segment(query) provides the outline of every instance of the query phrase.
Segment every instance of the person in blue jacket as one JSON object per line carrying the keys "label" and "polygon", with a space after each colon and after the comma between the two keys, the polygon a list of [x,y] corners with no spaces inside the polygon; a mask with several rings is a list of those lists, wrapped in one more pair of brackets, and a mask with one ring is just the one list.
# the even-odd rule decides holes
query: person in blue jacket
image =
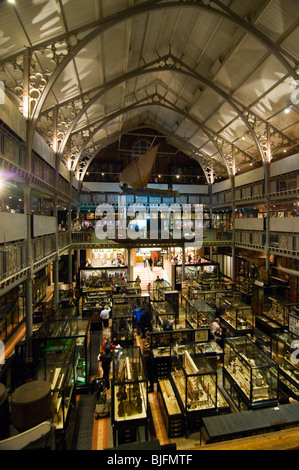
{"label": "person in blue jacket", "polygon": [[133,319],[135,320],[137,328],[137,335],[140,335],[142,332],[142,336],[145,337],[145,319],[144,314],[141,308],[142,307],[136,306],[133,313]]}

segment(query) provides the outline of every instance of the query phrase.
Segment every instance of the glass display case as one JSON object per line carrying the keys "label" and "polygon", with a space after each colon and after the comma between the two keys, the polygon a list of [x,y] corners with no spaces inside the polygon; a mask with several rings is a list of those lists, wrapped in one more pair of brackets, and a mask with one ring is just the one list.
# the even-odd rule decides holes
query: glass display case
{"label": "glass display case", "polygon": [[129,295],[140,295],[141,293],[141,282],[139,283],[135,281],[126,281],[126,294]]}
{"label": "glass display case", "polygon": [[247,336],[241,337],[227,338],[225,341],[224,351],[223,382],[224,389],[228,392],[230,396],[235,397],[234,400],[239,409],[251,409],[274,405],[278,403],[278,364],[267,355],[255,344]]}
{"label": "glass display case", "polygon": [[194,341],[195,337],[195,332],[196,330],[188,328],[180,328],[169,331],[158,331],[158,330],[150,332],[150,345],[151,349],[169,347],[173,343],[186,343]]}
{"label": "glass display case", "polygon": [[252,306],[255,315],[261,315],[266,308],[268,311],[267,303],[268,305],[268,296],[275,293],[275,287],[269,285],[262,281],[256,280],[255,280],[252,286]]}
{"label": "glass display case", "polygon": [[96,268],[92,267],[87,267],[79,270],[80,284],[80,289],[87,288],[102,288],[107,287],[109,288],[113,287],[113,290],[117,293],[120,288],[125,285],[127,278],[127,265],[122,267],[100,267]]}
{"label": "glass display case", "polygon": [[181,404],[181,408],[186,411],[190,410],[200,411],[210,409],[215,409],[217,405],[217,373],[206,358],[202,355],[194,355],[194,345],[171,345],[171,378],[177,393],[178,400]]}
{"label": "glass display case", "polygon": [[[207,260],[197,264],[185,264],[185,281],[194,281],[203,285],[206,283],[208,286],[208,288],[211,287],[211,283],[216,283],[221,280],[220,275],[219,263],[213,263]],[[182,265],[175,265],[175,284],[182,282],[183,276],[183,269]],[[213,286],[218,288],[218,285]]]}
{"label": "glass display case", "polygon": [[206,342],[197,343],[195,346],[195,352],[201,352],[205,355],[211,357],[216,357],[223,358],[224,351],[223,350],[218,344],[215,340],[210,340]]}
{"label": "glass display case", "polygon": [[191,344],[179,345],[171,345],[170,379],[177,399],[185,418],[185,429],[187,434],[192,430],[198,429],[201,424],[201,418],[208,415],[217,414],[221,408],[229,409],[228,403],[220,392],[217,382],[217,369],[215,360],[206,356],[198,349],[197,354],[195,351],[195,343]]}
{"label": "glass display case", "polygon": [[252,334],[254,327],[254,315],[251,306],[244,303],[240,300],[238,298],[230,300],[224,298],[223,304],[225,305],[225,309],[220,318],[221,322],[221,326],[228,330],[228,336],[236,336],[248,334]]}
{"label": "glass display case", "polygon": [[94,330],[101,329],[102,323],[100,314],[106,305],[111,306],[111,290],[105,289],[89,289],[84,289],[82,293],[82,317],[90,320],[91,324],[91,329]]}
{"label": "glass display case", "polygon": [[113,305],[112,312],[112,318],[111,337],[114,344],[119,344],[123,347],[128,347],[133,345],[133,315],[131,306],[124,299],[124,303],[118,303]]}
{"label": "glass display case", "polygon": [[162,301],[155,301],[151,302],[151,308],[153,321],[155,325],[161,329],[163,329],[163,324],[165,324],[164,320],[169,320],[167,321],[173,322],[173,326],[175,329],[175,324],[176,316],[175,312],[170,304],[166,301],[160,300]]}
{"label": "glass display case", "polygon": [[299,306],[296,306],[289,314],[289,330],[290,332],[295,334],[295,335],[299,336]]}
{"label": "glass display case", "polygon": [[225,289],[209,290],[207,291],[203,290],[199,290],[193,287],[192,290],[189,295],[190,300],[195,299],[199,299],[218,308],[220,306],[221,302],[223,296],[227,295],[227,290]]}
{"label": "glass display case", "polygon": [[50,383],[51,387],[51,393],[53,414],[52,419],[58,435],[66,433],[71,413],[71,406],[74,401],[75,369],[74,369],[76,357],[76,342],[75,338],[54,338],[48,340],[43,352],[43,356],[37,367],[36,380],[44,380]]}
{"label": "glass display case", "polygon": [[271,341],[271,357],[279,364],[279,387],[282,392],[298,400],[299,398],[299,367],[298,363],[299,337],[296,335],[288,331],[283,331],[272,336]]}
{"label": "glass display case", "polygon": [[85,319],[69,319],[67,320],[47,320],[34,335],[32,339],[32,346],[34,362],[37,363],[43,358],[44,352],[46,350],[51,346],[57,348],[61,345],[62,349],[68,340],[70,342],[74,340],[74,383],[77,392],[88,388],[88,379],[90,363],[90,322]]}
{"label": "glass display case", "polygon": [[162,280],[155,280],[153,284],[153,295],[155,300],[163,300],[166,298],[164,297],[166,291],[172,291],[172,287],[169,283],[168,281]]}
{"label": "glass display case", "polygon": [[268,297],[268,299],[270,306],[269,310],[266,314],[270,319],[283,326],[283,327],[287,327],[289,322],[289,314],[297,304],[296,302],[289,300],[277,295],[273,295]]}
{"label": "glass display case", "polygon": [[145,426],[146,434],[147,439],[148,427],[148,395],[147,389],[148,381],[142,354],[139,347],[132,347],[130,348],[122,349],[118,351],[117,355],[113,355],[113,376],[111,396],[112,398],[112,414],[111,418],[113,429],[113,434],[114,446],[116,446],[117,436],[117,432],[124,430],[130,433],[134,434],[138,426]]}
{"label": "glass display case", "polygon": [[273,334],[283,330],[282,326],[276,322],[270,319],[270,317],[265,314],[260,314],[255,317],[255,324],[256,328],[257,328],[266,334],[270,336]]}
{"label": "glass display case", "polygon": [[185,319],[186,327],[194,328],[196,329],[205,327],[210,329],[210,326],[213,321],[215,317],[215,309],[201,299],[192,300],[184,298],[185,302]]}
{"label": "glass display case", "polygon": [[157,388],[157,392],[158,401],[163,421],[166,429],[167,435],[170,438],[181,437],[184,433],[184,418],[173,388],[171,382],[168,377],[158,379]]}

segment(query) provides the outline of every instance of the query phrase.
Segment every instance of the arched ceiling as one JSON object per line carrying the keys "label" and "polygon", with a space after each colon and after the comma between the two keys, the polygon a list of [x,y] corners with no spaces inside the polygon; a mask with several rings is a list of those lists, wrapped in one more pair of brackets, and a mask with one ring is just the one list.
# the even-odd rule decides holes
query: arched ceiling
{"label": "arched ceiling", "polygon": [[192,1],[92,0],[15,0],[14,4],[5,0],[0,0],[0,79],[29,122],[28,141],[32,142],[34,131],[38,131],[58,154],[57,167],[63,164],[73,171],[77,178],[82,180],[90,163],[99,150],[112,142],[129,129],[150,125],[169,137],[171,141],[202,166],[208,182],[213,182],[215,176],[230,176],[289,154],[299,148],[299,0],[196,0]]}

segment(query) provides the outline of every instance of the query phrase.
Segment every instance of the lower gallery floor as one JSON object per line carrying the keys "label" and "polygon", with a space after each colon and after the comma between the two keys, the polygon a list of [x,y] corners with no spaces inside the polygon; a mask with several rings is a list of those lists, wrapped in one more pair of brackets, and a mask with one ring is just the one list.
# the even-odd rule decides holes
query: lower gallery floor
{"label": "lower gallery floor", "polygon": [[[157,384],[155,383],[153,392],[148,394],[148,417],[149,421],[148,432],[148,441],[146,441],[144,427],[137,428],[136,437],[130,444],[140,449],[149,442],[158,441],[160,446],[166,446],[165,450],[175,447],[176,451],[209,450],[221,449],[242,450],[266,449],[289,450],[299,448],[298,427],[293,427],[263,434],[211,444],[207,444],[199,428],[192,432],[187,437],[183,435],[179,437],[169,438],[158,398]],[[75,404],[71,414],[65,441],[62,447],[68,450],[102,450],[115,448],[111,416],[96,419],[94,394],[89,392],[76,395]],[[97,357],[101,348],[102,338],[110,336],[111,320],[107,329],[91,331],[91,358],[89,382],[91,384],[95,377],[101,377],[103,373]],[[134,331],[134,346],[139,346],[142,352],[144,347],[142,337]],[[179,324],[183,327],[185,318],[184,304],[180,303],[179,318]],[[222,382],[222,360],[219,358],[217,370],[220,385]],[[111,387],[106,393],[106,400],[111,404]],[[238,413],[238,411],[231,400],[231,413]],[[153,271],[153,280],[157,275],[157,271]],[[110,384],[112,379],[112,366],[110,372]],[[52,290],[49,286],[49,295]],[[159,275],[163,274],[159,269]]]}

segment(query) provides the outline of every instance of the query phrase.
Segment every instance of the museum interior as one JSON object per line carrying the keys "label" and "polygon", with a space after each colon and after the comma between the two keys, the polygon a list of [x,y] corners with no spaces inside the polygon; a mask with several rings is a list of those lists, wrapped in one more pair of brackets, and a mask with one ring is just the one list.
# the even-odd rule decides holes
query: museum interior
{"label": "museum interior", "polygon": [[0,450],[141,450],[169,452],[211,450],[299,450],[299,296],[299,0],[25,0],[0,0],[0,214],[4,219],[0,226]]}

